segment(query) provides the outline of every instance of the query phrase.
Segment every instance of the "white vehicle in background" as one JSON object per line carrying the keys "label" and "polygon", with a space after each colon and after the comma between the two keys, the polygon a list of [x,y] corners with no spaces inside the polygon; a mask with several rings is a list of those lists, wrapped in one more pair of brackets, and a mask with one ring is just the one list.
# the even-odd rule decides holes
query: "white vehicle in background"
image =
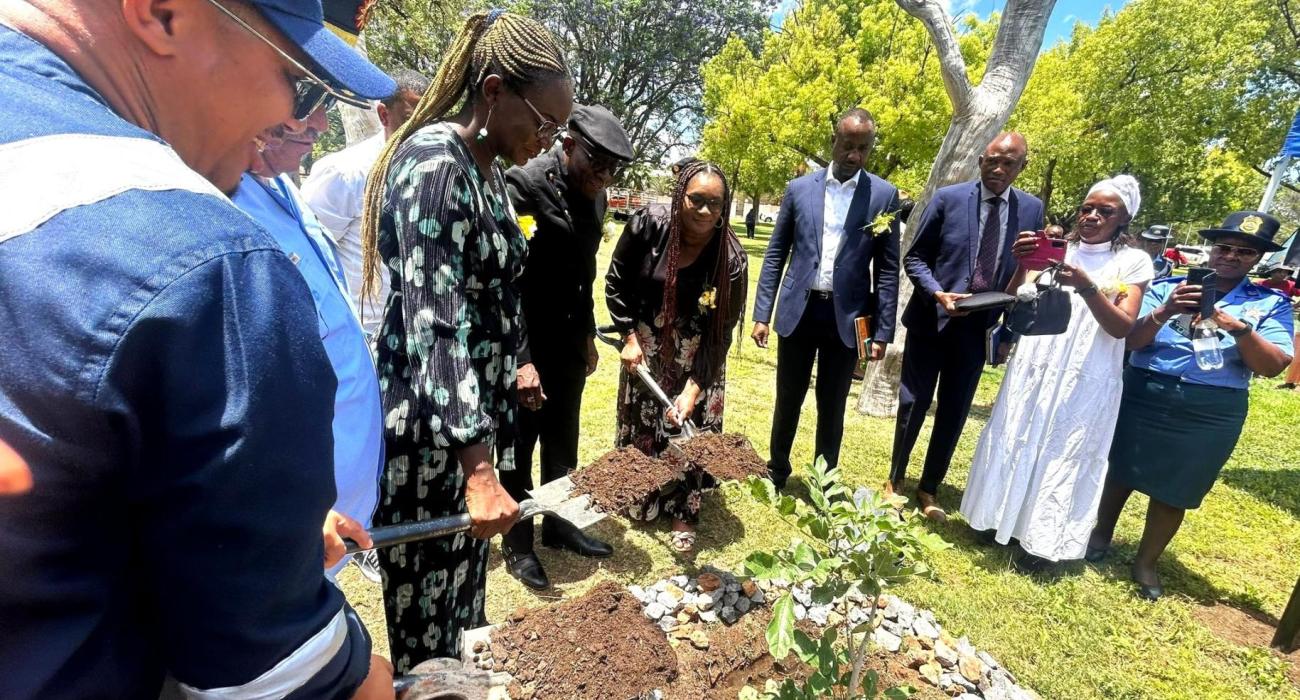
{"label": "white vehicle in background", "polygon": [[1184,258],[1187,262],[1189,266],[1203,266],[1207,264],[1209,260],[1209,248],[1206,246],[1182,245],[1176,245],[1175,248]]}

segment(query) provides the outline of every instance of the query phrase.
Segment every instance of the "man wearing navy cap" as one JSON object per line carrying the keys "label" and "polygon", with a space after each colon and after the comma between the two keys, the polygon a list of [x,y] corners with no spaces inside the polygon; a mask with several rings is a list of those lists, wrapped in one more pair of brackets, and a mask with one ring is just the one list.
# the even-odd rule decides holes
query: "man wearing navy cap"
{"label": "man wearing navy cap", "polygon": [[1151,225],[1138,236],[1138,242],[1141,248],[1151,256],[1154,269],[1154,279],[1163,279],[1169,277],[1173,274],[1173,263],[1163,255],[1170,237],[1170,228],[1165,225]]}
{"label": "man wearing navy cap", "polygon": [[255,153],[255,136],[289,119],[303,119],[332,99],[362,104],[392,93],[393,83],[324,27],[320,2],[312,0],[33,0],[0,3],[0,221],[0,322],[9,344],[0,356],[0,435],[27,461],[33,477],[32,490],[0,502],[0,698],[157,698],[166,677],[185,697],[392,698],[391,669],[373,660],[365,628],[323,574],[322,524],[334,496],[330,429],[335,385],[308,286],[277,243],[227,199]]}
{"label": "man wearing navy cap", "polygon": [[[605,190],[634,155],[627,135],[615,116],[603,107],[574,105],[566,137],[550,152],[506,173],[509,194],[518,215],[534,217],[537,229],[530,239],[528,257],[519,283],[525,328],[518,354],[518,382],[521,410],[516,451],[517,470],[500,474],[503,485],[515,500],[525,498],[532,487],[531,471],[533,451],[540,440],[541,484],[563,477],[577,466],[580,405],[586,378],[596,369],[595,324],[592,291],[606,205]],[[502,539],[509,572],[534,590],[549,587],[549,581],[533,549],[533,522],[521,521]],[[589,537],[560,518],[548,516],[543,519],[543,545],[601,558],[613,554],[610,545]]]}

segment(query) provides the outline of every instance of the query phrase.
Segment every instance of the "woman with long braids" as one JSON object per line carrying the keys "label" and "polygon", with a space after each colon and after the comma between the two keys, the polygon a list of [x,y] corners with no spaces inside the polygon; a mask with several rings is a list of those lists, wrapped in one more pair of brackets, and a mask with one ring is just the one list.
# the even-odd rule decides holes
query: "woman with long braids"
{"label": "woman with long braids", "polygon": [[[618,398],[616,445],[633,446],[654,457],[668,447],[668,425],[679,425],[689,418],[702,429],[721,431],[724,407],[726,354],[743,307],[747,290],[747,258],[725,215],[732,199],[724,174],[717,166],[704,161],[691,161],[678,172],[670,209],[659,207],[639,210],[629,221],[615,249],[606,280],[606,299],[612,322],[624,341]],[[632,517],[651,521],[662,511],[673,516],[673,546],[681,553],[693,549],[702,488],[713,485],[700,476],[634,510]],[[674,402],[674,409],[666,410],[635,375],[637,366],[644,363]]]}
{"label": "woman with long braids", "polygon": [[549,148],[572,109],[572,82],[561,47],[540,24],[522,16],[495,10],[471,16],[445,57],[434,83],[408,120],[388,142],[367,182],[364,231],[364,294],[374,293],[381,263],[392,284],[375,350],[385,413],[386,462],[375,524],[407,523],[468,512],[474,522],[470,533],[395,546],[379,552],[392,663],[400,673],[431,657],[458,657],[461,630],[485,624],[484,597],[489,538],[512,527],[519,508],[499,483],[493,469],[512,470],[516,405],[515,358],[520,306],[512,284],[522,267],[526,244],[509,201],[499,159],[521,164]]}

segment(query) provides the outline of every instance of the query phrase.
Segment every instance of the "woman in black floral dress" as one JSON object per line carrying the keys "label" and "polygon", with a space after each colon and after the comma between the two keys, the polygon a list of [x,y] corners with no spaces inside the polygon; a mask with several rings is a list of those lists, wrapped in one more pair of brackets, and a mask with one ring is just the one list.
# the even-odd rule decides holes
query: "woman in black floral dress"
{"label": "woman in black floral dress", "polygon": [[[386,145],[366,188],[366,287],[372,286],[380,258],[392,284],[375,353],[385,413],[386,464],[376,525],[415,522],[468,511],[474,523],[470,533],[390,547],[379,552],[392,663],[400,674],[429,658],[459,656],[461,630],[484,625],[484,589],[490,537],[508,530],[518,516],[518,507],[497,481],[494,469],[512,470],[516,405],[515,356],[520,309],[513,282],[521,270],[526,244],[509,203],[498,158],[523,163],[550,146],[572,108],[572,87],[561,49],[539,24],[521,16],[495,11],[472,16],[410,120]],[[464,107],[447,121],[441,121],[463,95]]]}
{"label": "woman in black floral dress", "polygon": [[[606,299],[612,322],[624,341],[619,387],[616,445],[633,445],[648,455],[659,456],[668,446],[668,428],[690,418],[700,429],[721,432],[724,408],[726,355],[747,294],[747,257],[724,214],[730,207],[730,192],[723,172],[711,163],[694,160],[679,171],[670,209],[656,206],[641,210],[630,219],[614,251],[607,276]],[[682,552],[692,549],[702,489],[715,485],[707,476],[693,473],[669,492],[632,510],[632,517],[651,521],[662,511],[673,516],[673,547]],[[666,411],[635,374],[637,365],[643,363],[674,402],[674,410]]]}

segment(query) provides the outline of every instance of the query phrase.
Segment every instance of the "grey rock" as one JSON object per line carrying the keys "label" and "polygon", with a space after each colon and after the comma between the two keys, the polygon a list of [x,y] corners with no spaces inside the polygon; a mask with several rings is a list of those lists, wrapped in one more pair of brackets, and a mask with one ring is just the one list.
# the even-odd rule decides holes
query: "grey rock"
{"label": "grey rock", "polygon": [[757,588],[754,594],[751,598],[751,600],[754,604],[761,605],[766,602],[766,595],[762,588]]}
{"label": "grey rock", "polygon": [[880,627],[895,635],[902,637],[910,627],[906,628],[895,621],[886,619],[881,623]]}
{"label": "grey rock", "polygon": [[713,610],[702,610],[699,615],[700,621],[706,623],[716,623],[720,620],[717,612]]}
{"label": "grey rock", "polygon": [[897,653],[901,647],[902,642],[902,638],[882,628],[878,628],[872,632],[872,638],[873,642],[890,653]]}
{"label": "grey rock", "polygon": [[734,606],[740,597],[738,592],[729,590],[724,594],[722,601],[724,606]]}
{"label": "grey rock", "polygon": [[804,620],[807,616],[807,610],[802,604],[796,603],[794,609],[796,620]]}
{"label": "grey rock", "polygon": [[990,655],[986,652],[981,650],[976,652],[976,656],[988,667],[991,669],[998,669],[1002,666],[997,662],[995,658]]}
{"label": "grey rock", "polygon": [[939,631],[932,621],[926,620],[924,613],[913,621],[912,628],[916,635],[930,639],[937,639],[939,636]]}
{"label": "grey rock", "polygon": [[977,651],[966,636],[963,636],[958,639],[955,647],[960,656],[975,656]]}
{"label": "grey rock", "polygon": [[684,588],[688,583],[690,579],[685,575],[679,575],[670,578],[669,581],[680,588]]}
{"label": "grey rock", "polygon": [[854,607],[849,610],[848,617],[850,624],[857,625],[867,621],[869,616],[865,609],[860,607]]}
{"label": "grey rock", "polygon": [[718,615],[722,622],[728,625],[734,624],[739,618],[739,614],[735,607],[726,606],[719,611]]}
{"label": "grey rock", "polygon": [[750,599],[742,596],[738,598],[734,603],[734,606],[738,613],[743,614],[749,611],[751,604]]}
{"label": "grey rock", "polygon": [[644,605],[649,603],[651,599],[647,599],[647,592],[643,587],[634,584],[628,587],[629,592],[639,601]]}
{"label": "grey rock", "polygon": [[659,620],[669,613],[667,608],[657,602],[653,602],[647,606],[643,611],[646,617],[652,620]]}
{"label": "grey rock", "polygon": [[979,694],[969,693],[964,693],[956,698],[956,700],[983,700]]}
{"label": "grey rock", "polygon": [[678,622],[675,617],[669,616],[661,617],[658,622],[659,627],[665,632],[670,632],[678,627]]}
{"label": "grey rock", "polygon": [[710,610],[714,607],[715,601],[714,594],[709,592],[702,592],[695,595],[694,599],[694,603],[701,611]]}
{"label": "grey rock", "polygon": [[954,673],[949,675],[951,675],[954,684],[959,686],[969,693],[978,693],[979,689],[977,685],[971,682],[959,673]]}
{"label": "grey rock", "polygon": [[808,619],[819,626],[826,626],[831,612],[833,608],[829,605],[815,605],[807,609]]}
{"label": "grey rock", "polygon": [[796,602],[802,605],[807,606],[812,605],[811,594],[809,590],[802,587],[791,589],[791,593]]}
{"label": "grey rock", "polygon": [[919,612],[918,617],[925,620],[934,626],[938,627],[937,621],[933,614],[931,610],[923,610]]}

